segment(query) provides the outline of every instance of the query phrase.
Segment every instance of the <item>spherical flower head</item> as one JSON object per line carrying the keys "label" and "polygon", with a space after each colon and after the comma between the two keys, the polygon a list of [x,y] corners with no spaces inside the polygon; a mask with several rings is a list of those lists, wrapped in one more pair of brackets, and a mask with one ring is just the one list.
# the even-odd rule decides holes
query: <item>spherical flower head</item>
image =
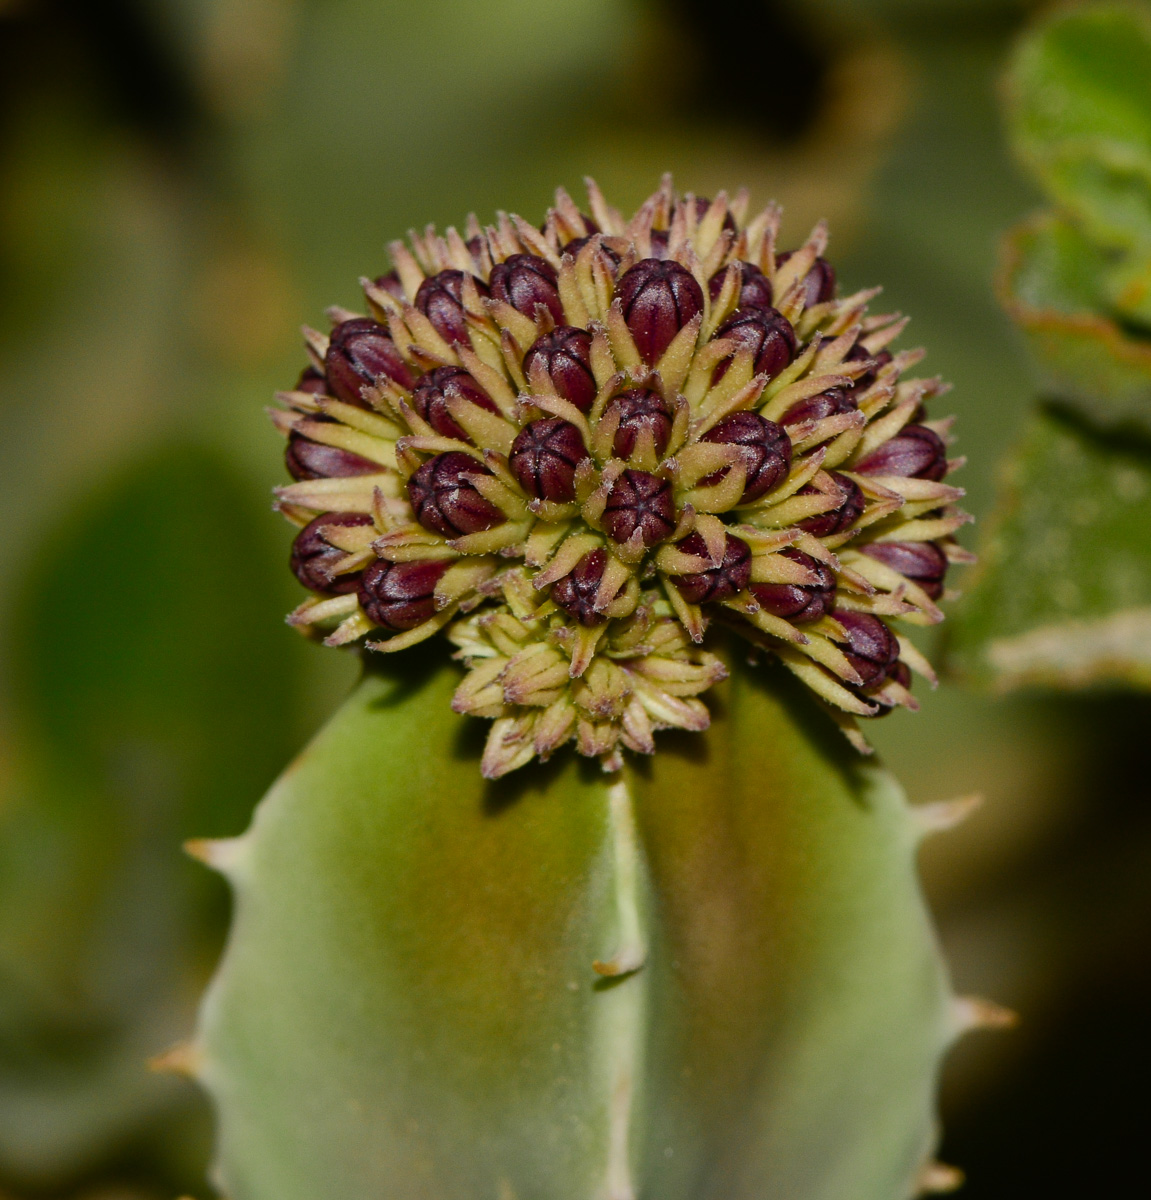
{"label": "spherical flower head", "polygon": [[840,296],[822,223],[799,248],[777,249],[778,209],[748,217],[747,198],[677,196],[668,180],[627,220],[589,183],[589,216],[562,189],[542,228],[513,215],[392,244],[393,270],[363,282],[368,314],[333,309],[330,335],[305,330],[310,363],[274,414],[294,482],[278,490],[278,507],[298,527],[291,568],[311,594],[289,620],[329,644],[392,654],[443,631],[465,669],[452,708],[493,721],[481,769],[494,778],[568,745],[616,770],[625,751],[652,754],[660,729],[704,730],[710,719],[703,695],[725,675],[720,628],[775,656],[808,685],[853,741],[866,749],[854,720],[913,706],[911,672],[932,677],[930,666],[901,629],[937,623],[949,563],[971,560],[953,538],[964,522],[946,451],[949,421],[929,419],[925,404],[945,390],[940,380],[904,377],[923,353],[893,348],[906,321],[867,311],[878,289]]}

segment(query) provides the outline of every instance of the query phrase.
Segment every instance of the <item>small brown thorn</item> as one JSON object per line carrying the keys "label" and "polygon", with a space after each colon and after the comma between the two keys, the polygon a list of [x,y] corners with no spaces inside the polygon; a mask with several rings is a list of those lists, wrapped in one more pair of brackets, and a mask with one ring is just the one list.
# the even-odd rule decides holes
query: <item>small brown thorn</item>
{"label": "small brown thorn", "polygon": [[202,1059],[200,1049],[192,1042],[180,1042],[147,1060],[147,1066],[152,1072],[175,1074],[194,1079],[198,1074]]}
{"label": "small brown thorn", "polygon": [[956,1037],[977,1029],[1007,1029],[1015,1027],[1019,1021],[1019,1016],[1015,1011],[978,996],[963,996],[953,998],[951,1006],[952,1024]]}
{"label": "small brown thorn", "polygon": [[184,851],[193,858],[222,873],[227,874],[239,863],[246,845],[244,837],[221,839],[190,839],[184,843]]}
{"label": "small brown thorn", "polygon": [[916,1180],[916,1196],[950,1193],[961,1187],[964,1181],[964,1173],[959,1168],[939,1162],[930,1162],[922,1168]]}
{"label": "small brown thorn", "polygon": [[931,834],[950,830],[964,821],[980,807],[984,799],[982,793],[972,793],[952,799],[912,806],[911,815],[921,837],[925,837]]}

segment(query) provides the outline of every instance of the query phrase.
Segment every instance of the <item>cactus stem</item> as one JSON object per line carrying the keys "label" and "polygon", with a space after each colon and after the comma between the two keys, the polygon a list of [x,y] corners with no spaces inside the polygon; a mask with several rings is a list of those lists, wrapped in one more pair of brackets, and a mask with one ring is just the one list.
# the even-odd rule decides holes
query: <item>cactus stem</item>
{"label": "cactus stem", "polygon": [[951,1022],[956,1037],[977,1029],[1005,1029],[1014,1027],[1019,1021],[1018,1014],[1012,1010],[987,999],[976,996],[962,996],[951,999]]}
{"label": "cactus stem", "polygon": [[961,1170],[953,1166],[939,1162],[930,1162],[922,1170],[916,1182],[917,1191],[916,1195],[922,1196],[953,1192],[963,1185],[964,1175]]}
{"label": "cactus stem", "polygon": [[183,848],[188,855],[222,874],[230,877],[236,874],[246,852],[248,839],[244,836],[231,838],[219,839],[196,838],[186,841]]}
{"label": "cactus stem", "polygon": [[984,798],[981,793],[971,793],[957,798],[925,804],[912,806],[910,810],[911,816],[920,838],[955,828],[969,817],[982,805]]}
{"label": "cactus stem", "polygon": [[202,1061],[202,1053],[197,1043],[186,1041],[178,1043],[149,1059],[147,1064],[149,1069],[155,1072],[175,1074],[194,1079],[198,1077]]}
{"label": "cactus stem", "polygon": [[615,896],[618,926],[618,946],[613,956],[607,961],[596,960],[592,965],[597,974],[610,978],[617,978],[641,970],[646,958],[646,948],[641,926],[639,902],[640,874],[639,851],[631,791],[625,778],[620,778],[608,788],[609,820],[612,837],[612,849],[615,865]]}

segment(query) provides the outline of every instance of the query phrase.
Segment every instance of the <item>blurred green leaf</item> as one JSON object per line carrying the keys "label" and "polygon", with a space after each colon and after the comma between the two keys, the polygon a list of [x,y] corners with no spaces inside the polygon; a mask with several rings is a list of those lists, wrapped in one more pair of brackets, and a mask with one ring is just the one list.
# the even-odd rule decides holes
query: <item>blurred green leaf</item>
{"label": "blurred green leaf", "polygon": [[1077,226],[1060,217],[1044,213],[1009,234],[1000,285],[1002,303],[1025,334],[1038,371],[1041,386],[1047,394],[1074,403],[1094,421],[1110,426],[1132,426],[1151,433],[1151,341],[1133,336],[1107,314],[1103,277],[1108,268],[1107,253],[1091,242]]}
{"label": "blurred green leaf", "polygon": [[951,630],[950,660],[965,675],[1003,690],[1031,683],[1074,689],[1108,681],[1151,688],[1151,449],[1128,439],[1105,438],[1065,414],[1046,409],[1034,417],[1018,452],[1009,460],[1006,488],[993,529],[981,548],[982,560]]}
{"label": "blurred green leaf", "polygon": [[132,1142],[163,1141],[164,1121],[177,1121],[191,1150],[201,1143],[185,1125],[201,1108],[186,1084],[148,1072],[145,1060],[187,1033],[194,1001],[220,944],[227,908],[224,892],[178,853],[181,841],[194,833],[242,829],[255,798],[291,749],[289,706],[296,663],[292,635],[282,627],[282,565],[271,555],[273,521],[259,518],[254,496],[216,453],[179,445],[153,454],[97,494],[77,498],[39,545],[7,632],[11,687],[20,704],[16,743],[24,764],[0,804],[0,1170],[15,1180],[55,1183],[98,1166]]}
{"label": "blurred green leaf", "polygon": [[1016,148],[1053,197],[1083,224],[1090,235],[1105,244],[1122,247],[1151,247],[1151,12],[1141,5],[1108,3],[1061,11],[1030,31],[1021,44],[1011,71],[1008,112]]}

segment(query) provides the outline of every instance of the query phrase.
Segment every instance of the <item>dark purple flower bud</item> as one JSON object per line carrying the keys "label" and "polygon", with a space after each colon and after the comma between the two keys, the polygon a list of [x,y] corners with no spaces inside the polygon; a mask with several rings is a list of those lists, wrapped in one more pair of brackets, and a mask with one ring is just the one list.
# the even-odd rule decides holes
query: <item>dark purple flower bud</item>
{"label": "dark purple flower bud", "polygon": [[374,282],[376,286],[390,295],[401,303],[406,302],[406,295],[401,281],[397,272],[393,270],[377,277]]}
{"label": "dark purple flower bud", "polygon": [[414,383],[411,372],[399,353],[387,329],[369,318],[355,318],[339,324],[332,330],[325,362],[327,383],[330,394],[347,403],[367,408],[360,391],[365,386],[378,384],[383,379],[390,379],[406,389]]}
{"label": "dark purple flower bud", "polygon": [[446,560],[423,560],[392,562],[380,560],[365,568],[359,586],[359,602],[367,617],[376,624],[396,632],[412,629],[430,619],[435,613],[434,595],[436,586],[451,563]]}
{"label": "dark purple flower bud", "polygon": [[[830,263],[822,257],[818,257],[804,278],[805,292],[805,308],[834,299],[836,290],[836,272]],[[792,257],[793,251],[779,253],[776,260],[777,266],[781,266]]]}
{"label": "dark purple flower bud", "polygon": [[571,423],[555,416],[532,421],[522,429],[513,442],[509,456],[509,467],[524,490],[530,495],[544,500],[565,503],[575,499],[575,474],[580,462],[589,457],[579,429]]}
{"label": "dark purple flower bud", "polygon": [[691,273],[677,262],[652,258],[641,261],[624,273],[616,285],[615,295],[622,305],[623,314],[641,355],[649,364],[656,362],[682,328],[703,311],[704,303],[702,289]]}
{"label": "dark purple flower bud", "polygon": [[[797,526],[816,537],[825,537],[844,532],[859,518],[865,508],[865,497],[856,482],[835,471],[828,471],[840,490],[842,499],[836,507],[828,511],[799,521]],[[809,484],[799,489],[798,495],[823,494],[814,486]]]}
{"label": "dark purple flower bud", "polygon": [[[466,314],[462,301],[465,273],[455,269],[447,269],[423,280],[417,291],[414,303],[416,308],[426,316],[436,331],[450,344],[465,343],[469,342]],[[490,294],[487,285],[478,278],[472,277],[481,297]]]}
{"label": "dark purple flower bud", "polygon": [[[382,465],[350,451],[311,440],[300,433],[294,431],[290,434],[285,454],[285,464],[290,475],[297,481],[324,478],[346,477],[380,473],[385,469]],[[312,420],[325,420],[313,416]]]}
{"label": "dark purple flower bud", "polygon": [[[753,353],[753,372],[773,378],[790,364],[797,350],[797,340],[792,326],[783,315],[773,308],[757,308],[735,312],[716,329],[715,337],[734,340],[741,349],[747,348]],[[718,382],[728,370],[731,359],[726,359],[719,363],[713,374],[713,383]]]}
{"label": "dark purple flower bud", "polygon": [[781,423],[788,426],[819,420],[857,410],[857,402],[848,390],[841,388],[832,388],[801,400],[788,408],[781,418]]}
{"label": "dark purple flower bud", "polygon": [[563,306],[558,292],[556,271],[544,258],[519,252],[493,267],[489,281],[492,296],[534,319],[538,306],[546,309],[558,325],[564,321]]}
{"label": "dark purple flower bud", "polygon": [[650,231],[650,241],[652,257],[658,260],[665,260],[668,254],[670,239],[670,230],[654,230]]}
{"label": "dark purple flower bud", "polygon": [[644,545],[649,547],[667,538],[675,529],[675,508],[671,485],[668,481],[642,471],[628,469],[621,474],[610,491],[602,519],[606,531],[615,542],[626,543],[638,529]]}
{"label": "dark purple flower bud", "polygon": [[[725,536],[724,556],[721,565],[686,575],[671,576],[671,581],[688,603],[697,604],[720,601],[731,598],[748,587],[751,575],[751,550],[745,541],[729,534]],[[709,558],[706,542],[698,532],[693,532],[676,544],[680,551],[702,558]]]}
{"label": "dark purple flower bud", "polygon": [[505,514],[483,496],[466,476],[490,474],[488,468],[464,452],[447,452],[428,460],[413,474],[408,483],[408,493],[416,518],[426,528],[451,539],[491,528],[505,521]]}
{"label": "dark purple flower bud", "polygon": [[327,595],[341,595],[357,590],[360,573],[351,573],[332,578],[329,574],[331,567],[346,556],[344,551],[331,545],[320,533],[323,528],[329,526],[356,526],[372,524],[372,518],[366,514],[353,512],[332,512],[316,517],[298,533],[292,545],[290,568],[304,588]]}
{"label": "dark purple flower bud", "polygon": [[419,380],[412,392],[412,403],[418,414],[441,436],[469,441],[468,436],[453,418],[448,401],[456,396],[492,413],[498,413],[498,408],[472,375],[459,367],[445,366],[434,369]]}
{"label": "dark purple flower bud", "polygon": [[582,625],[590,627],[601,624],[608,618],[593,607],[596,595],[607,564],[607,553],[601,548],[585,554],[570,573],[556,582],[551,589],[550,597],[558,606],[571,615]]}
{"label": "dark purple flower bud", "polygon": [[[562,254],[569,255],[575,258],[592,239],[592,235],[574,239],[562,247]],[[601,248],[617,269],[621,262],[621,255],[610,246],[601,242]]]}
{"label": "dark purple flower bud", "polygon": [[942,480],[947,471],[946,449],[943,441],[933,430],[921,425],[909,424],[889,440],[876,448],[854,467],[857,472],[867,475],[912,477],[936,481]]}
{"label": "dark purple flower bud", "polygon": [[833,607],[836,586],[835,575],[828,566],[811,556],[793,547],[785,547],[780,554],[797,562],[818,576],[817,582],[811,584],[757,583],[751,585],[751,594],[766,612],[796,624],[810,623],[820,618]]}
{"label": "dark purple flower bud", "polygon": [[324,395],[327,391],[327,383],[324,375],[313,367],[308,365],[301,373],[295,386],[295,390],[317,395]]}
{"label": "dark purple flower bud", "polygon": [[844,628],[847,640],[838,643],[861,678],[864,689],[886,679],[888,670],[898,660],[900,648],[895,635],[881,619],[871,614],[841,609],[833,614],[835,618]]}
{"label": "dark purple flower bud", "polygon": [[[773,296],[771,282],[758,267],[750,263],[742,261],[737,263],[741,273],[740,289],[736,309],[771,309]],[[709,294],[713,303],[719,298],[724,285],[727,267],[713,274],[709,282]]]}
{"label": "dark purple flower bud", "polygon": [[856,342],[845,357],[845,361],[854,362],[868,360],[874,360],[876,365],[870,368],[856,379],[854,385],[854,390],[861,391],[865,389],[875,382],[880,368],[894,360],[891,353],[885,349],[872,354],[860,343]]}
{"label": "dark purple flower bud", "polygon": [[651,432],[656,456],[661,456],[669,443],[672,426],[672,416],[670,408],[661,396],[653,390],[644,388],[631,388],[613,398],[606,412],[614,410],[620,413],[619,423],[613,444],[614,455],[625,460],[633,453],[641,430],[647,429]]}
{"label": "dark purple flower bud", "polygon": [[873,715],[877,718],[888,715],[893,711],[896,705],[878,694],[890,680],[907,689],[911,688],[911,670],[901,661],[896,661],[889,666],[884,674],[874,682],[863,688],[851,689],[868,701],[879,706],[879,712]]}
{"label": "dark purple flower bud", "polygon": [[[790,470],[792,450],[790,438],[778,424],[752,412],[742,411],[725,416],[703,435],[702,441],[739,446],[746,471],[746,483],[741,498],[742,503],[751,502],[767,493],[785,478]],[[700,481],[708,487],[719,482],[730,468],[724,468]]]}
{"label": "dark purple flower bud", "polygon": [[561,324],[551,332],[543,335],[534,342],[525,355],[523,367],[525,375],[530,378],[533,365],[540,361],[559,395],[585,413],[590,410],[597,394],[597,387],[591,365],[592,335],[586,330]]}
{"label": "dark purple flower bud", "polygon": [[920,586],[932,600],[938,599],[942,592],[949,563],[944,553],[934,542],[873,542],[858,547],[862,552],[891,568]]}

